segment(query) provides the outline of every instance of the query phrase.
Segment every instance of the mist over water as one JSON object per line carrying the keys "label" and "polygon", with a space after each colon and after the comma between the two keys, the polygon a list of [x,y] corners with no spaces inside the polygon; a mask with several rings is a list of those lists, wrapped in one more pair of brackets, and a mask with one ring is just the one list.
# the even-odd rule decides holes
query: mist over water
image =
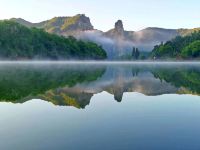
{"label": "mist over water", "polygon": [[125,64],[129,65],[128,64],[132,65],[134,64],[149,65],[147,64],[165,65],[199,65],[200,63],[199,61],[187,61],[189,60],[181,61],[151,61],[147,60],[137,61],[118,61],[110,60],[112,61],[106,60],[106,61],[88,60],[71,60],[65,61],[59,60],[61,61],[43,60],[34,60],[26,61],[28,60],[20,61],[1,61],[0,59],[0,65],[11,64],[15,65],[16,64],[49,64],[82,64],[95,64],[97,65],[106,64],[110,65],[115,64],[121,64],[121,65]]}
{"label": "mist over water", "polygon": [[75,37],[79,38],[77,39],[89,40],[87,41],[92,41],[100,45],[104,48],[107,53],[109,59],[116,58],[123,55],[131,55],[131,54],[133,47],[139,46],[138,45],[138,44],[124,39],[122,38],[118,38],[116,39],[105,36],[103,32],[95,30],[91,31],[87,31],[83,32]]}

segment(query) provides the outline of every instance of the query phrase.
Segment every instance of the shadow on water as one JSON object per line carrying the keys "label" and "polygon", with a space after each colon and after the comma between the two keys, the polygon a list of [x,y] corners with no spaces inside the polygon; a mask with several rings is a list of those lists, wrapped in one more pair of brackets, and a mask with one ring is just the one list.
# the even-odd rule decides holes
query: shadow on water
{"label": "shadow on water", "polygon": [[113,95],[116,101],[121,102],[123,98],[123,94],[126,92],[136,92],[144,94],[148,96],[155,96],[165,94],[189,94],[200,95],[200,67],[198,64],[194,65],[190,64],[163,64],[161,65],[157,63],[133,64],[119,64],[121,63],[111,64],[108,63],[104,64],[87,63],[83,64],[79,63],[78,64],[46,63],[30,63],[15,64],[13,63],[4,63],[0,65],[0,101],[4,102],[23,103],[32,99],[41,99],[60,106],[73,106],[77,108],[83,108],[90,103],[92,96],[98,93],[105,91]]}

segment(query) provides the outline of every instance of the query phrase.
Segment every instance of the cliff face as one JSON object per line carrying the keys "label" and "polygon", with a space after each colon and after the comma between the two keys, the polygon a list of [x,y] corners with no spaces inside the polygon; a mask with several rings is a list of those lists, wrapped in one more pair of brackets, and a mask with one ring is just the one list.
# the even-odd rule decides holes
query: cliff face
{"label": "cliff face", "polygon": [[11,19],[11,20],[19,23],[26,26],[31,27],[42,28],[48,32],[51,33],[53,33],[61,35],[72,35],[77,32],[89,30],[93,30],[93,27],[90,21],[90,19],[83,14],[78,14],[78,15],[71,17],[56,17],[49,20],[38,23],[32,23],[27,21],[20,18],[15,18]]}
{"label": "cliff face", "polygon": [[[112,55],[111,57],[115,59],[115,58],[117,59],[127,55],[130,55],[133,47],[134,47],[135,44],[132,38],[134,32],[132,31],[125,31],[123,24],[124,23],[120,20],[118,20],[115,24],[113,29],[110,30],[104,33],[103,36],[105,36],[107,38],[112,39],[113,44],[109,50],[110,53],[107,55],[109,56],[109,54]],[[106,47],[105,49],[107,49]]]}
{"label": "cliff face", "polygon": [[44,28],[47,32],[54,33],[62,35],[72,35],[76,33],[77,32],[89,30],[93,30],[93,27],[91,23],[89,18],[84,15],[77,15],[73,17],[57,17],[50,20],[45,23],[44,24],[42,28]]}
{"label": "cliff face", "polygon": [[123,39],[124,37],[124,32],[125,32],[122,21],[120,20],[118,20],[115,24],[115,25],[114,29],[112,29],[105,33],[105,36],[116,39],[120,38]]}

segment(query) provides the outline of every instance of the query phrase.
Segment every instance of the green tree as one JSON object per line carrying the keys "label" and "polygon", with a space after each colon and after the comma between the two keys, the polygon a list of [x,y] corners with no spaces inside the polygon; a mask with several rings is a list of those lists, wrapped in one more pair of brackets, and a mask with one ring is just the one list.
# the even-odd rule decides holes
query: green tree
{"label": "green tree", "polygon": [[140,54],[140,53],[138,48],[133,47],[132,54],[133,59],[137,59],[136,60],[139,58]]}
{"label": "green tree", "polygon": [[191,57],[195,57],[195,58],[200,56],[200,40],[196,41],[190,44],[183,49],[181,53],[181,56],[185,58]]}
{"label": "green tree", "polygon": [[153,59],[154,57],[159,58],[195,58],[200,57],[199,51],[200,47],[199,40],[200,42],[200,32],[195,32],[187,36],[181,37],[182,36],[178,36],[170,41],[167,41],[165,44],[161,43],[160,45],[156,45],[152,51],[150,55]]}

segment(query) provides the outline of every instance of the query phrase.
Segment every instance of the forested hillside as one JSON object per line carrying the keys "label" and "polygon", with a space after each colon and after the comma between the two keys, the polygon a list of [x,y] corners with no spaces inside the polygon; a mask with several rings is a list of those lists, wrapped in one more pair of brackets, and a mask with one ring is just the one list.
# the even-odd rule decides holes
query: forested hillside
{"label": "forested hillside", "polygon": [[106,52],[101,47],[94,43],[90,42],[84,42],[80,40],[76,40],[75,38],[71,37],[67,38],[58,36],[53,34],[49,34],[41,29],[32,28],[28,28],[24,26],[14,22],[10,21],[0,21],[0,58],[3,59],[45,59],[57,60],[60,59],[64,60],[69,59],[106,59]]}
{"label": "forested hillside", "polygon": [[187,36],[181,37],[182,36],[178,36],[172,40],[165,43],[161,43],[160,45],[155,46],[151,54],[151,57],[156,58],[163,59],[168,58],[172,58],[187,59],[200,58],[200,31],[196,32],[194,32],[191,34]]}

